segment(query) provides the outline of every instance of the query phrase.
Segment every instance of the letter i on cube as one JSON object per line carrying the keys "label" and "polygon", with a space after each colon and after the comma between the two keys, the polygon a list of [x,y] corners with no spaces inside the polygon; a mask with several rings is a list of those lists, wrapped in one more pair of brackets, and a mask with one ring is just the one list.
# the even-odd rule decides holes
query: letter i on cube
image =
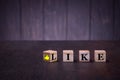
{"label": "letter i on cube", "polygon": [[90,62],[90,51],[88,50],[79,50],[79,61],[82,62]]}
{"label": "letter i on cube", "polygon": [[57,51],[53,50],[45,50],[47,51],[43,51],[43,60],[47,62],[56,62],[57,60]]}
{"label": "letter i on cube", "polygon": [[94,58],[95,62],[106,62],[106,51],[104,50],[95,50],[94,53]]}
{"label": "letter i on cube", "polygon": [[63,50],[63,62],[73,62],[74,61],[73,50]]}

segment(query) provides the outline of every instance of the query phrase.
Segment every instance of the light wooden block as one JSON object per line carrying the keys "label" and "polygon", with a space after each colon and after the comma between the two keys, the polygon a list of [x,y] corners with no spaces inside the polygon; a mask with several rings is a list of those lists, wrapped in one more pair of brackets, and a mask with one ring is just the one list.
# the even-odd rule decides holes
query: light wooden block
{"label": "light wooden block", "polygon": [[73,62],[74,60],[73,50],[63,50],[63,62]]}
{"label": "light wooden block", "polygon": [[57,61],[57,51],[53,50],[45,50],[47,51],[43,51],[43,60],[47,62],[53,62]]}
{"label": "light wooden block", "polygon": [[95,62],[106,62],[106,51],[104,50],[95,50],[94,53],[94,58]]}
{"label": "light wooden block", "polygon": [[88,50],[79,50],[79,61],[82,62],[90,62],[90,51]]}

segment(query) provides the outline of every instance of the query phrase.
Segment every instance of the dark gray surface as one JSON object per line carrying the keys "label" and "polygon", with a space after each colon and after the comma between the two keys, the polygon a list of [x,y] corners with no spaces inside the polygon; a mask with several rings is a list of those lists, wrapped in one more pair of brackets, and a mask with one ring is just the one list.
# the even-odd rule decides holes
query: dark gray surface
{"label": "dark gray surface", "polygon": [[[0,80],[119,80],[120,78],[119,73],[120,75],[120,62],[119,64],[120,58],[120,41],[45,41],[3,41],[5,42],[0,42]],[[44,62],[42,56],[43,56],[42,51],[46,50],[49,49],[53,49],[58,51],[58,62],[52,63],[48,63]],[[93,59],[93,53],[95,49],[105,49],[107,52],[107,62],[105,63],[95,63]],[[78,50],[82,50],[86,49],[90,50],[91,60],[91,62],[89,63],[82,63],[78,62]],[[74,54],[75,62],[71,63],[64,63],[62,60],[62,50],[64,50],[65,49],[70,49],[74,50]]]}

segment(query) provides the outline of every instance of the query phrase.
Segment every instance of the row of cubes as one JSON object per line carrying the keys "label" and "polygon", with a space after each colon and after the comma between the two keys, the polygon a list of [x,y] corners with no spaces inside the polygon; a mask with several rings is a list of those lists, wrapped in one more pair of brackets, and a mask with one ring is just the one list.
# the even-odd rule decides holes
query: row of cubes
{"label": "row of cubes", "polygon": [[[57,60],[57,51],[55,50],[47,50],[43,51],[43,60],[47,62],[56,62]],[[97,62],[106,62],[106,51],[104,50],[94,50],[94,61]],[[74,51],[72,50],[63,50],[63,62],[74,62]],[[82,62],[90,62],[90,51],[88,50],[79,50],[79,61]]]}

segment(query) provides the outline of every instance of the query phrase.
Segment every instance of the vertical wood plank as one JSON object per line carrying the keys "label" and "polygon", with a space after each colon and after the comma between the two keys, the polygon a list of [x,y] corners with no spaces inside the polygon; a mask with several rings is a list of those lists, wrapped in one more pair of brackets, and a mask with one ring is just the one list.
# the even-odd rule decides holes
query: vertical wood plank
{"label": "vertical wood plank", "polygon": [[89,38],[89,0],[68,0],[68,26],[67,30],[68,28],[67,33],[67,39],[70,40],[88,40]]}
{"label": "vertical wood plank", "polygon": [[19,0],[0,0],[0,40],[19,40],[20,38],[20,21],[19,18],[20,20],[19,15]]}
{"label": "vertical wood plank", "polygon": [[92,0],[91,5],[92,5],[91,14],[91,40],[112,40],[113,38],[113,0]]}
{"label": "vertical wood plank", "polygon": [[21,3],[21,21],[22,33],[21,31],[22,35],[22,39],[25,40],[43,40],[43,0],[22,0]]}
{"label": "vertical wood plank", "polygon": [[6,27],[4,27],[6,22],[5,21],[5,17],[6,19],[5,14],[5,4],[4,0],[0,0],[0,40],[4,40],[5,39],[4,35],[5,37],[5,30],[4,32],[5,28]]}
{"label": "vertical wood plank", "polygon": [[45,1],[44,4],[44,40],[65,40],[66,38],[66,0],[43,0]]}
{"label": "vertical wood plank", "polygon": [[114,40],[120,40],[120,0],[115,0],[115,16],[114,14],[115,18],[115,23],[114,36]]}

